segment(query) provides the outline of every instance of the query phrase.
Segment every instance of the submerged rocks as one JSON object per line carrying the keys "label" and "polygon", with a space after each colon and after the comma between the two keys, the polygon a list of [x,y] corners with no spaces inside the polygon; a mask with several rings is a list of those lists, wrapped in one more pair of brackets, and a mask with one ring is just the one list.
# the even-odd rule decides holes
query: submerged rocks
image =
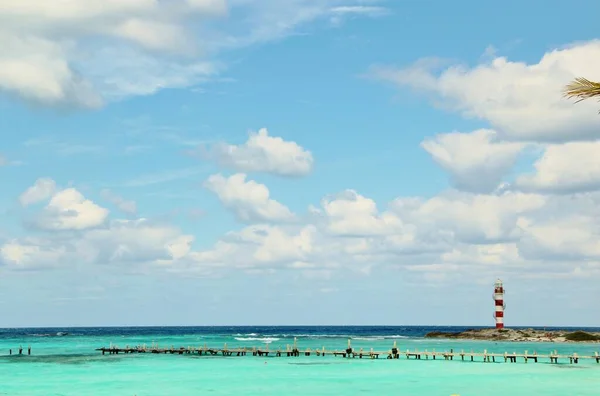
{"label": "submerged rocks", "polygon": [[459,337],[462,333],[458,332],[456,333],[448,332],[432,331],[434,332],[427,333],[424,338],[455,338]]}

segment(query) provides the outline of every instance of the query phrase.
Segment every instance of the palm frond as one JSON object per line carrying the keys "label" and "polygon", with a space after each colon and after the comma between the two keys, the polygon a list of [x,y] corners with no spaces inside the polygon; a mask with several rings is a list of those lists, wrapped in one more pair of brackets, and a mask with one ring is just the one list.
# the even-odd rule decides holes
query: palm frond
{"label": "palm frond", "polygon": [[600,97],[600,83],[596,82],[590,81],[585,78],[580,77],[573,80],[572,82],[565,86],[563,93],[568,98],[578,98],[576,103],[589,98]]}

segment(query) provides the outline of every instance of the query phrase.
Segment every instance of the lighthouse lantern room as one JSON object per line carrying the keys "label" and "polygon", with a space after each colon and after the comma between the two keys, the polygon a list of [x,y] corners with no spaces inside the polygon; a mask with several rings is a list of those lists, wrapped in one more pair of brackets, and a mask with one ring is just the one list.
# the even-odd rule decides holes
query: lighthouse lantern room
{"label": "lighthouse lantern room", "polygon": [[504,300],[504,290],[502,281],[499,279],[497,279],[494,285],[494,293],[493,298],[495,302],[495,310],[494,314],[496,329],[500,329],[504,328],[504,311],[505,307]]}

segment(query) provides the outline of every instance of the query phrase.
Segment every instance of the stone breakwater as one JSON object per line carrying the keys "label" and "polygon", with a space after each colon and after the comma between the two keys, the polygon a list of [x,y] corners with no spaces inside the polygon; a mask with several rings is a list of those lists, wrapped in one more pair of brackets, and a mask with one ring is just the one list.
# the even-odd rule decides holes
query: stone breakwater
{"label": "stone breakwater", "polygon": [[436,331],[425,334],[425,338],[455,339],[512,342],[600,342],[600,333],[591,333],[580,331],[571,332],[565,331],[551,331],[536,329],[508,329],[510,328],[498,329],[493,328],[491,329],[472,329],[457,333]]}

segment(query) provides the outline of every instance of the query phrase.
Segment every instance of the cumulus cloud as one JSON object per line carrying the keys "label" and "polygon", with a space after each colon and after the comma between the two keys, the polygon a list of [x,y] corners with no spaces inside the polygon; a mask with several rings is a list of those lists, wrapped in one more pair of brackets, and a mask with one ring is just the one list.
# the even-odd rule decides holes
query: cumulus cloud
{"label": "cumulus cloud", "polygon": [[[58,8],[43,0],[0,0],[0,48],[0,91],[45,106],[92,108],[100,107],[108,100],[116,100],[127,96],[151,94],[162,88],[188,87],[205,81],[223,69],[215,59],[220,50],[264,42],[287,35],[300,25],[334,13],[332,7],[344,4],[353,6],[358,0],[327,0],[316,6],[310,0],[296,0],[283,6],[276,2],[237,0],[184,0],[165,1],[147,0],[63,0]],[[243,11],[245,18],[235,17]]]}
{"label": "cumulus cloud", "polygon": [[434,100],[451,110],[459,112],[466,117],[486,120],[503,138],[525,141],[563,141],[596,138],[600,137],[595,102],[583,102],[576,105],[562,97],[562,88],[575,77],[585,76],[592,80],[600,80],[600,40],[587,41],[548,51],[537,63],[529,64],[504,57],[495,57],[488,62],[472,67],[455,64],[438,71],[444,63],[420,61],[408,68],[374,67],[371,71],[372,76],[403,86],[407,86],[433,95]]}
{"label": "cumulus cloud", "polygon": [[216,161],[219,165],[243,172],[260,172],[269,173],[281,176],[295,177],[308,175],[312,170],[314,161],[311,152],[292,141],[286,141],[279,137],[270,136],[266,128],[262,128],[256,133],[251,132],[247,141],[240,145],[232,145],[224,143],[215,145],[207,152],[207,157]]}
{"label": "cumulus cloud", "polygon": [[85,198],[79,191],[74,188],[59,189],[55,181],[49,178],[40,178],[30,187],[20,195],[19,200],[22,206],[26,207],[39,202],[49,201],[42,211],[36,214],[34,219],[32,225],[43,230],[81,230],[98,226],[104,223],[110,211]]}
{"label": "cumulus cloud", "polygon": [[50,268],[75,262],[81,265],[119,265],[127,263],[128,267],[201,274],[222,274],[240,269],[252,273],[269,273],[279,270],[294,270],[307,277],[327,278],[342,270],[365,275],[386,267],[413,274],[428,282],[439,283],[457,279],[458,275],[471,277],[475,280],[511,274],[578,276],[594,269],[595,262],[600,262],[600,228],[600,194],[590,193],[573,196],[557,195],[548,196],[512,191],[496,194],[479,194],[450,190],[432,198],[399,197],[380,209],[375,201],[350,189],[324,197],[318,208],[310,207],[306,216],[293,222],[267,224],[276,217],[265,215],[272,209],[267,188],[257,183],[250,188],[262,193],[250,192],[243,174],[228,178],[218,175],[211,180],[234,209],[243,206],[247,217],[258,216],[262,221],[225,234],[211,247],[198,250],[193,247],[194,237],[174,226],[141,219],[132,220],[104,219],[77,193],[68,189],[57,192],[52,207],[61,208],[48,230],[72,229],[77,233],[51,233],[43,237],[27,237],[8,239],[0,246],[0,258],[8,269]]}
{"label": "cumulus cloud", "polygon": [[[493,263],[504,261],[503,268],[509,265],[520,266],[522,271],[569,274],[590,270],[590,263],[580,267],[580,262],[598,260],[596,241],[598,232],[594,225],[598,218],[598,191],[600,180],[597,109],[594,102],[583,102],[576,105],[562,96],[562,88],[575,77],[584,76],[593,80],[600,78],[600,41],[593,40],[548,51],[539,61],[529,64],[491,54],[491,60],[472,67],[451,63],[437,59],[422,59],[408,68],[376,67],[370,71],[378,78],[428,94],[434,103],[469,118],[484,120],[493,128],[467,133],[442,134],[423,142],[422,146],[442,168],[449,173],[453,186],[463,192],[444,193],[432,198],[399,198],[392,205],[393,211],[405,222],[415,224],[418,238],[426,235],[446,238],[451,249],[421,268],[447,268],[444,264],[463,265],[470,262]],[[520,152],[529,145],[544,148],[543,155],[533,163],[533,172],[518,174],[513,183],[503,183],[503,178],[514,166]]]}
{"label": "cumulus cloud", "polygon": [[35,223],[37,227],[46,230],[81,230],[96,227],[104,223],[109,213],[107,209],[101,207],[90,200],[86,199],[80,192],[73,188],[68,188],[55,193],[48,204],[38,216]]}
{"label": "cumulus cloud", "polygon": [[228,234],[210,250],[195,253],[189,258],[198,265],[206,264],[228,266],[233,265],[238,268],[270,268],[284,265],[293,266],[310,261],[314,249],[316,228],[310,226],[306,226],[299,229],[286,229],[279,226],[263,225],[252,225],[238,232],[232,232]]}
{"label": "cumulus cloud", "polygon": [[32,238],[28,237],[21,240],[14,239],[7,242],[0,246],[0,261],[8,265],[10,269],[23,270],[59,267],[62,260],[67,253],[66,247],[54,241],[40,238]]}
{"label": "cumulus cloud", "polygon": [[[420,274],[430,280],[433,273],[436,282],[447,280],[458,274],[487,278],[507,274],[541,274],[569,272],[575,263],[583,270],[591,270],[592,263],[578,263],[582,259],[597,259],[598,246],[596,220],[586,220],[575,213],[595,214],[600,218],[600,197],[578,197],[574,208],[566,207],[562,198],[512,192],[495,195],[451,192],[429,199],[401,197],[393,201],[385,211],[377,210],[374,201],[353,191],[345,191],[323,199],[321,208],[311,208],[312,217],[304,224],[299,223],[285,226],[254,225],[225,235],[212,249],[190,253],[197,265],[233,265],[243,268],[288,268],[303,271],[323,271],[328,274],[340,269],[367,273],[378,267],[392,267]],[[551,265],[546,258],[554,255]],[[559,230],[570,230],[567,236]]]}
{"label": "cumulus cloud", "polygon": [[87,257],[87,261],[94,263],[149,262],[158,264],[185,256],[190,250],[195,237],[183,233],[177,227],[153,222],[146,219],[137,219],[135,220],[113,220],[107,227],[95,229],[85,233],[80,239],[74,241],[74,245],[79,252]]}
{"label": "cumulus cloud", "polygon": [[22,206],[27,206],[49,199],[53,195],[56,190],[56,185],[55,181],[49,178],[40,178],[30,187],[24,192],[20,195],[19,200]]}
{"label": "cumulus cloud", "polygon": [[[487,268],[492,272],[507,267],[511,267],[517,269],[525,264],[525,260],[520,255],[517,243],[497,243],[493,244],[479,245],[457,244],[451,251],[441,254],[441,262],[459,266],[465,264],[472,265],[478,265],[482,267]],[[438,269],[443,272],[445,268]]]}
{"label": "cumulus cloud", "polygon": [[[195,237],[174,226],[145,219],[120,219],[73,188],[59,188],[52,179],[40,178],[18,198],[23,207],[46,203],[35,216],[38,236],[4,237],[0,243],[0,262],[10,270],[52,268],[67,265],[95,265],[202,273],[221,273],[238,270],[268,273],[278,270],[295,270],[309,277],[327,277],[338,271],[355,271],[364,275],[382,268],[393,268],[437,283],[466,276],[487,279],[505,274],[524,276],[594,276],[600,274],[600,194],[598,188],[597,142],[563,142],[596,137],[597,114],[594,103],[573,105],[559,96],[560,86],[576,75],[597,76],[600,56],[597,41],[549,52],[536,64],[515,63],[499,57],[475,67],[451,66],[436,74],[430,66],[436,62],[420,62],[408,70],[378,69],[378,76],[431,93],[446,106],[467,116],[487,120],[493,129],[437,135],[422,142],[422,146],[450,176],[455,188],[431,197],[399,197],[386,204],[350,188],[321,198],[318,208],[310,207],[305,216],[292,213],[289,208],[272,198],[267,186],[247,179],[246,172],[261,172],[284,176],[309,175],[314,165],[312,154],[297,143],[271,136],[265,128],[250,134],[247,142],[238,145],[222,143],[211,148],[209,154],[218,164],[240,172],[228,177],[216,173],[204,183],[239,220],[249,224],[225,234],[211,247],[194,247]],[[8,49],[0,57],[0,90],[47,105],[74,104],[92,108],[108,97],[148,93],[165,86],[185,86],[215,72],[213,63],[183,60],[172,55],[185,48],[202,48],[202,43],[185,41],[189,34],[181,16],[194,8],[190,21],[222,15],[226,10],[224,3],[216,0],[183,0],[172,3],[138,0],[81,3],[68,0],[61,9],[33,0],[16,3],[0,0],[1,43]],[[244,7],[278,12],[251,14],[251,32],[246,41],[224,36],[217,38],[234,46],[283,34],[297,24],[327,16],[361,14],[353,2],[326,1],[319,5],[302,0],[290,3],[232,0],[229,7]],[[561,143],[547,144],[532,173],[518,176],[513,186],[495,189],[514,164],[526,141],[554,140]],[[108,190],[100,195],[127,215],[135,215],[137,205]],[[281,15],[290,15],[286,26],[268,23],[261,28],[257,21],[272,22]],[[101,38],[98,48],[87,44],[90,37]],[[85,33],[74,40],[70,32]]]}
{"label": "cumulus cloud", "polygon": [[546,198],[542,195],[507,192],[500,195],[476,194],[457,192],[450,192],[425,200],[417,198],[400,198],[393,201],[391,205],[392,210],[401,217],[412,223],[417,225],[420,232],[431,235],[437,234],[441,236],[451,237],[455,241],[472,244],[487,244],[518,240],[522,235],[523,231],[520,225],[526,215],[541,209],[546,205]]}
{"label": "cumulus cloud", "polygon": [[98,93],[94,91],[91,82],[85,79],[71,68],[66,57],[67,49],[57,43],[41,37],[20,37],[13,33],[0,32],[0,44],[3,49],[0,59],[0,90],[40,104],[53,106],[71,104],[80,107],[96,108],[102,105],[102,99]]}
{"label": "cumulus cloud", "polygon": [[125,263],[148,265],[168,265],[173,261],[186,256],[190,250],[194,237],[182,233],[177,227],[155,223],[146,219],[114,220],[102,227],[86,230],[73,235],[69,238],[61,238],[51,235],[44,238],[31,238],[13,239],[0,246],[0,255],[5,263],[12,269],[35,269],[50,268],[75,263],[83,265],[117,265]]}
{"label": "cumulus cloud", "polygon": [[285,206],[278,202],[270,198],[270,194],[268,188],[264,185],[251,180],[246,181],[246,174],[236,174],[229,177],[225,177],[220,174],[216,174],[209,177],[204,184],[205,187],[216,194],[223,205],[234,213],[238,219],[244,222],[276,222],[293,220],[294,214]]}
{"label": "cumulus cloud", "polygon": [[496,141],[496,131],[481,129],[468,133],[455,133],[441,134],[423,141],[421,145],[443,169],[450,174],[454,186],[460,189],[473,192],[490,192],[497,188],[503,178],[513,167],[519,154],[523,148],[523,144]]}
{"label": "cumulus cloud", "polygon": [[530,260],[563,261],[578,262],[591,260],[600,261],[600,228],[598,224],[599,216],[591,217],[575,213],[555,219],[538,219],[527,224],[527,232],[520,242],[520,251],[522,256]]}
{"label": "cumulus cloud", "polygon": [[[58,189],[55,182],[50,179],[40,179],[21,196],[24,207],[33,203],[49,200],[42,210],[36,213],[32,223],[38,230],[50,232],[42,237],[26,237],[7,240],[0,248],[0,260],[11,269],[40,269],[58,267],[67,263],[90,264],[107,264],[138,263],[158,265],[168,265],[172,262],[188,255],[195,236],[185,234],[176,227],[158,223],[146,219],[124,220],[108,220],[109,211],[86,198],[75,188]],[[135,204],[125,200],[111,192],[104,190],[101,194],[130,215],[135,208]],[[74,233],[60,234],[55,231],[78,231]]]}
{"label": "cumulus cloud", "polygon": [[[85,2],[71,0],[61,3],[61,7],[48,7],[48,3],[40,0],[28,0],[17,3],[4,0],[0,5],[0,21],[3,27],[0,38],[3,51],[0,57],[0,89],[28,100],[50,106],[74,106],[92,108],[102,106],[105,96],[111,96],[113,92],[105,91],[98,83],[102,81],[109,81],[129,71],[122,67],[123,57],[95,59],[93,63],[87,63],[88,54],[114,53],[135,54],[132,58],[141,60],[147,57],[168,67],[183,65],[191,68],[196,61],[191,59],[177,60],[168,57],[168,53],[190,51],[194,46],[193,41],[185,32],[184,15],[196,18],[224,9],[224,2],[213,1],[211,7],[192,7],[184,2],[161,3],[151,0],[104,1],[96,0]],[[134,73],[127,73],[131,86],[136,87],[143,83]],[[119,90],[130,93],[126,84],[119,84]]]}
{"label": "cumulus cloud", "polygon": [[516,179],[516,186],[523,189],[551,193],[569,193],[591,191],[600,189],[600,142],[571,142],[563,144],[547,146],[542,156],[534,164],[534,173],[521,175]]}
{"label": "cumulus cloud", "polygon": [[376,202],[371,199],[365,197],[352,190],[346,190],[331,197],[327,197],[321,201],[322,211],[317,210],[317,213],[323,212],[327,221],[326,229],[333,234],[347,236],[357,236],[388,235],[402,231],[403,223],[398,217],[389,212],[379,213]]}

